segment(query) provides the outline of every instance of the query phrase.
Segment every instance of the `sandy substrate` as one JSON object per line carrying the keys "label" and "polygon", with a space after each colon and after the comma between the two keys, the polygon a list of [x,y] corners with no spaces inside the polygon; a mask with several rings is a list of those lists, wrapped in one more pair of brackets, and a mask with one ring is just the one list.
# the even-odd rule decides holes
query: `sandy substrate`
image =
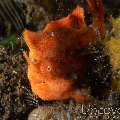
{"label": "sandy substrate", "polygon": [[116,93],[114,93],[110,94],[109,98],[105,101],[99,101],[94,99],[94,100],[86,104],[78,104],[73,101],[64,101],[58,102],[59,101],[47,102],[42,101],[32,94],[26,73],[27,66],[25,60],[23,59],[22,52],[19,50],[15,50],[13,51],[9,48],[5,48],[2,46],[0,46],[0,119],[3,120],[28,120],[26,119],[33,120],[50,120],[48,119],[55,120],[65,120],[69,119],[76,120],[101,120],[99,119],[105,120],[109,119],[116,118],[115,120],[119,120],[120,118],[120,107],[119,109],[120,101],[119,102],[120,95]]}

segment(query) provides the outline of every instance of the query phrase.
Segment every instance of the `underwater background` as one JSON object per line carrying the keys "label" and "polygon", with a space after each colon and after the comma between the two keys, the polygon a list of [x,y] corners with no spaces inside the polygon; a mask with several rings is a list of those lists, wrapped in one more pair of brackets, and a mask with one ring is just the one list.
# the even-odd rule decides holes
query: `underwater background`
{"label": "underwater background", "polygon": [[[111,119],[119,120],[120,118],[120,70],[120,0],[103,0],[105,11],[105,21],[107,29],[107,34],[105,40],[105,44],[97,43],[99,44],[90,48],[93,53],[91,57],[90,64],[88,70],[87,76],[91,83],[94,99],[90,102],[86,104],[75,103],[75,102],[71,100],[67,101],[57,101],[47,102],[43,101],[32,93],[29,82],[27,76],[27,65],[25,60],[23,57],[22,52],[28,49],[23,39],[22,33],[24,29],[29,29],[35,31],[39,31],[43,29],[47,23],[48,23],[52,20],[55,20],[67,16],[79,3],[85,10],[85,18],[88,25],[91,23],[91,15],[88,9],[87,4],[85,0],[0,0],[0,120],[47,120],[51,119],[52,120],[113,120]],[[102,83],[102,87],[98,87],[101,85]],[[98,51],[97,53],[93,51]]]}

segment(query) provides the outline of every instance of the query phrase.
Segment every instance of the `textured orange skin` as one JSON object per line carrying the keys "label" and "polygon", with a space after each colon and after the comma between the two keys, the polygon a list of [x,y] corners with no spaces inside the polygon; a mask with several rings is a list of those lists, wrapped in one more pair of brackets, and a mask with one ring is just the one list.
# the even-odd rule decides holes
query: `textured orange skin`
{"label": "textured orange skin", "polygon": [[[94,20],[95,17],[96,19],[96,15],[93,15],[93,26],[91,27],[87,26],[84,20],[84,13],[83,9],[79,6],[77,6],[73,11],[73,12],[66,17],[49,23],[42,32],[34,32],[27,30],[25,30],[23,34],[24,36],[25,41],[27,44],[29,48],[29,55],[26,54],[28,53],[24,53],[24,55],[28,63],[28,76],[31,86],[33,92],[41,98],[41,99],[50,101],[51,100],[56,100],[73,99],[80,102],[87,101],[89,100],[89,97],[81,92],[82,86],[81,88],[81,83],[84,83],[84,73],[85,73],[88,60],[89,56],[81,54],[81,50],[88,47],[91,42],[93,45],[96,40],[96,33],[95,28],[97,27],[102,35],[104,34],[104,21],[100,22],[100,26],[98,21]],[[93,0],[87,0],[91,10],[100,13],[100,17],[103,21],[103,15],[101,12],[102,7],[100,11],[96,9],[94,5]],[[76,79],[76,75],[78,80],[74,80],[72,79]],[[102,0],[98,0],[100,3],[102,2],[100,1]],[[99,4],[100,6],[101,8],[102,4]],[[102,23],[102,28],[101,26]]]}

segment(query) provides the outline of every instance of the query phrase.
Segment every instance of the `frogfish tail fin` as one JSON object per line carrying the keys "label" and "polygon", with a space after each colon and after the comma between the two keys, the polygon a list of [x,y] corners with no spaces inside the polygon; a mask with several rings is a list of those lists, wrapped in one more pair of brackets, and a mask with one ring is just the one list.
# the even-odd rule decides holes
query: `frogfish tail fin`
{"label": "frogfish tail fin", "polygon": [[93,25],[94,27],[98,27],[98,29],[101,34],[101,36],[104,36],[105,34],[105,30],[104,15],[104,9],[103,5],[102,0],[87,0],[87,2],[91,11],[91,12],[93,16]]}

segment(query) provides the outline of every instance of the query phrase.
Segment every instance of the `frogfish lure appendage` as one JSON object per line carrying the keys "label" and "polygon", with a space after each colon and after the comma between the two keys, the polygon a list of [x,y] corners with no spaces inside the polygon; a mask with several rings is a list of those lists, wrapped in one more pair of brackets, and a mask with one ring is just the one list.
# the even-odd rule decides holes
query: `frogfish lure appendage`
{"label": "frogfish lure appendage", "polygon": [[[39,32],[34,32],[27,30],[26,29],[23,33],[24,39],[29,49],[29,54],[25,53],[24,51],[24,56],[26,59],[28,63],[28,78],[30,82],[32,91],[41,98],[41,99],[50,101],[53,100],[58,100],[73,99],[80,102],[87,101],[90,99],[89,94],[88,86],[84,84],[86,83],[85,76],[86,69],[89,57],[86,55],[81,54],[81,51],[89,46],[90,42],[92,45],[96,39],[96,32],[93,27],[100,27],[96,26],[91,27],[86,25],[84,18],[84,9],[79,6],[77,6],[68,16],[55,21],[53,21],[47,24],[43,31]],[[89,2],[90,8],[95,7],[92,0],[86,0]],[[95,12],[99,12],[96,14],[103,14],[98,11]],[[84,88],[84,91],[86,91],[86,94],[82,92]],[[96,16],[92,16],[95,17],[100,17],[98,15]],[[99,23],[99,18],[97,19]],[[101,2],[103,1],[98,0]]]}

